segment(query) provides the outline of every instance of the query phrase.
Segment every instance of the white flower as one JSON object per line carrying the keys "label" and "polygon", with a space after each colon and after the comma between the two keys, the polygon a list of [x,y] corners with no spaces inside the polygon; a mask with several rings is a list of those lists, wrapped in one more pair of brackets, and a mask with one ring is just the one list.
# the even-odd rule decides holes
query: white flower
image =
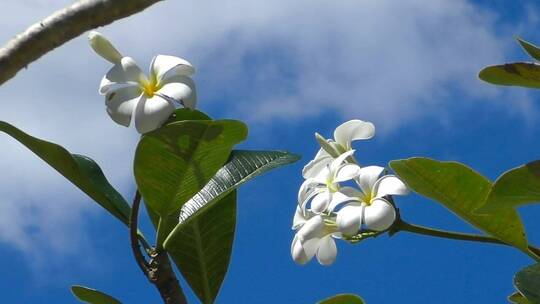
{"label": "white flower", "polygon": [[396,211],[394,206],[384,197],[390,195],[406,195],[409,191],[405,184],[398,178],[393,175],[386,175],[379,178],[384,169],[383,167],[373,166],[369,166],[361,169],[359,174],[356,180],[362,191],[359,191],[351,187],[343,187],[340,191],[348,197],[348,203],[337,212],[336,222],[339,230],[346,235],[355,235],[364,225],[367,230],[383,231],[389,228],[394,222],[396,218]]}
{"label": "white flower", "polygon": [[357,164],[345,163],[345,160],[353,154],[355,150],[351,150],[342,154],[321,170],[318,175],[315,176],[304,181],[304,182],[300,188],[298,196],[298,203],[303,210],[305,210],[307,204],[311,199],[311,210],[316,213],[321,213],[326,211],[334,198],[334,194],[338,192],[340,188],[339,183],[352,179],[359,175],[360,171],[360,167]]}
{"label": "white flower", "polygon": [[348,151],[352,150],[352,141],[359,140],[369,139],[373,137],[375,133],[375,127],[371,122],[367,122],[360,120],[350,120],[337,127],[334,132],[334,140],[326,140],[316,133],[316,136],[323,141],[327,142],[327,145],[323,143],[323,145],[328,147],[331,151],[327,151],[323,147],[319,150],[314,159],[305,166],[302,172],[304,178],[313,178],[331,162],[334,157]]}
{"label": "white flower", "polygon": [[309,212],[307,213],[307,217],[304,217],[304,212],[298,206],[294,217],[293,228],[298,230],[291,244],[291,254],[294,261],[299,264],[305,264],[311,260],[315,255],[319,263],[323,265],[330,265],[335,261],[337,253],[337,248],[333,236],[340,237],[334,225],[330,225],[326,223],[322,216]]}
{"label": "white flower", "polygon": [[189,76],[193,74],[195,70],[191,64],[185,60],[174,56],[160,55],[154,57],[150,66],[149,78],[145,75],[132,58],[122,56],[106,38],[97,32],[90,32],[89,37],[90,45],[100,56],[115,64],[102,79],[99,90],[100,94],[105,95],[107,111],[110,117],[117,123],[128,127],[133,119],[138,133],[145,133],[159,128],[175,110],[175,102],[189,108],[194,108],[196,104],[196,94],[194,82]]}

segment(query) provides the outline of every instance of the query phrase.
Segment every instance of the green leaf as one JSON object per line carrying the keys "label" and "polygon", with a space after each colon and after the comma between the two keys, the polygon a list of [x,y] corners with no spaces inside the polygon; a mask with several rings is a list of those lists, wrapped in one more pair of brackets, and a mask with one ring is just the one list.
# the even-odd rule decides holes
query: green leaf
{"label": "green leaf", "polygon": [[540,88],[540,65],[533,63],[518,62],[500,65],[489,66],[481,70],[479,74],[479,78],[489,83],[508,86],[516,86],[532,88]]}
{"label": "green leaf", "polygon": [[332,296],[317,303],[320,304],[363,304],[364,302],[361,298],[356,295],[352,294],[337,294],[339,295]]}
{"label": "green leaf", "polygon": [[210,121],[204,120],[190,120],[172,123],[152,132],[144,134],[137,147],[135,155],[134,168],[135,177],[139,190],[147,205],[162,218],[178,210],[190,198],[199,191],[226,161],[233,146],[246,138],[247,134],[247,128],[242,122],[231,120]]}
{"label": "green leaf", "polygon": [[463,219],[476,227],[497,238],[520,249],[529,254],[523,226],[520,218],[515,210],[501,212],[496,211],[483,215],[478,215],[474,211],[484,203],[491,188],[491,183],[484,177],[470,168],[460,163],[454,162],[442,162],[426,158],[409,158],[411,159],[391,161],[390,166],[409,187],[416,192],[440,203]]}
{"label": "green leaf", "polygon": [[184,108],[180,108],[175,110],[168,120],[163,124],[165,125],[170,124],[176,122],[188,120],[211,120],[211,118],[206,114],[200,111],[194,109]]}
{"label": "green leaf", "polygon": [[176,229],[167,239],[164,245],[182,274],[196,294],[203,303],[213,303],[218,293],[227,271],[231,255],[236,223],[236,189],[210,207],[200,211]]}
{"label": "green leaf", "polygon": [[296,162],[300,157],[298,155],[280,151],[258,151],[236,150],[232,152],[228,161],[205,186],[201,191],[200,191],[185,204],[182,206],[180,214],[180,223],[182,223],[190,217],[198,212],[203,208],[207,208],[211,206],[220,199],[244,183],[256,177],[273,169]]}
{"label": "green leaf", "polygon": [[540,48],[539,48],[533,44],[522,39],[518,37],[517,39],[520,44],[527,53],[532,57],[537,60],[540,60]]}
{"label": "green leaf", "polygon": [[91,159],[85,156],[70,153],[61,146],[31,136],[11,125],[0,120],[0,130],[11,136],[25,146],[57,171],[118,219],[127,225],[129,220],[130,208],[128,204],[120,194],[110,185],[99,166]]}
{"label": "green leaf", "polygon": [[521,294],[525,296],[530,303],[535,304],[540,304],[540,263],[538,263],[533,265],[526,267],[517,273],[514,278],[514,284]]}
{"label": "green leaf", "polygon": [[499,210],[512,209],[518,206],[534,202],[540,202],[540,161],[538,160],[507,171],[496,180],[492,188],[484,205],[475,212],[482,214],[493,212]]}
{"label": "green leaf", "polygon": [[528,301],[521,293],[517,292],[514,293],[508,297],[508,299],[511,303],[516,304],[528,304],[532,303]]}
{"label": "green leaf", "polygon": [[79,300],[86,303],[93,304],[121,304],[121,302],[111,296],[97,290],[82,286],[75,285],[71,287],[72,294]]}

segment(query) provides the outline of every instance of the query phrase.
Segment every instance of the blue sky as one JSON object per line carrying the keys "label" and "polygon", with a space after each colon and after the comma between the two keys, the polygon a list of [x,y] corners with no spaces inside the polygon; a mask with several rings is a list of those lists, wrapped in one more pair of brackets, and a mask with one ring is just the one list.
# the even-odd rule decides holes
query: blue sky
{"label": "blue sky", "polygon": [[[512,276],[518,269],[531,263],[529,258],[507,247],[435,239],[404,233],[381,237],[354,246],[339,243],[337,263],[327,268],[314,262],[300,267],[290,259],[291,225],[303,165],[314,155],[318,147],[313,137],[315,130],[328,137],[342,121],[353,118],[373,121],[377,128],[376,138],[356,144],[358,158],[362,164],[386,165],[390,160],[418,156],[465,162],[492,180],[505,170],[538,158],[540,125],[538,92],[513,88],[497,89],[475,79],[480,68],[486,64],[528,59],[512,39],[515,34],[540,43],[538,6],[532,1],[339,1],[237,1],[230,5],[210,0],[193,3],[165,1],[140,14],[101,29],[120,49],[146,67],[154,54],[178,55],[195,64],[200,109],[217,118],[235,118],[247,121],[251,134],[241,148],[289,150],[303,155],[302,161],[257,179],[240,190],[237,231],[231,265],[217,303],[310,303],[339,292],[359,293],[368,303],[501,303],[513,291]],[[127,230],[71,185],[14,141],[1,136],[0,187],[0,259],[4,261],[0,283],[5,303],[75,303],[67,286],[78,283],[103,290],[128,303],[156,303],[160,299],[136,266],[128,247]],[[129,200],[134,192],[131,164],[137,137],[136,131],[113,125],[104,110],[102,97],[97,94],[97,84],[109,65],[90,51],[83,36],[46,55],[0,89],[0,98],[5,104],[0,117],[35,135],[64,145],[75,153],[85,154],[98,161],[111,181]],[[419,224],[462,231],[475,231],[438,204],[413,194],[396,200],[404,219]],[[0,14],[0,40],[5,41],[31,23],[70,2],[58,0],[10,1]],[[538,206],[520,208],[531,242],[540,245],[540,223],[534,219]]]}

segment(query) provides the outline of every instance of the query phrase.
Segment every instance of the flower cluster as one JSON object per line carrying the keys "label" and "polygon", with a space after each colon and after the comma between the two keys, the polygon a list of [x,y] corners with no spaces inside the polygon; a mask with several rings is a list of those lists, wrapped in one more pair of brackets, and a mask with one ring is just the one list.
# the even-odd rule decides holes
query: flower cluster
{"label": "flower cluster", "polygon": [[185,60],[174,56],[160,55],[153,57],[148,78],[131,57],[122,56],[118,50],[100,33],[93,31],[88,36],[90,45],[96,53],[114,65],[102,79],[99,90],[100,94],[105,95],[105,101],[108,114],[116,123],[128,127],[133,119],[138,133],[145,133],[159,128],[169,117],[175,109],[175,105],[179,104],[189,108],[194,108],[196,104],[196,97],[195,84],[190,77],[195,71],[192,65]]}
{"label": "flower cluster", "polygon": [[[293,222],[293,228],[296,232],[291,247],[291,253],[294,261],[300,264],[305,264],[315,256],[321,265],[329,265],[334,262],[337,254],[337,248],[334,239],[340,239],[353,236],[364,231],[380,232],[389,229],[396,219],[396,209],[389,198],[393,195],[405,195],[410,191],[401,180],[393,175],[384,175],[385,168],[377,166],[360,167],[353,155],[352,142],[356,140],[363,140],[373,138],[376,129],[372,123],[359,120],[351,120],[337,127],[334,133],[334,139],[325,139],[320,134],[315,135],[321,146],[314,159],[305,166],[302,173],[305,180],[301,186],[298,195],[298,204]],[[343,185],[345,182],[356,187]]]}

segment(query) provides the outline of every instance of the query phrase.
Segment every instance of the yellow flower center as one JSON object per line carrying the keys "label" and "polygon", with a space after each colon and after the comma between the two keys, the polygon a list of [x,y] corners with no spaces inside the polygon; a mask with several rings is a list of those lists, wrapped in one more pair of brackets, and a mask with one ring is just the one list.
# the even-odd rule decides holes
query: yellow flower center
{"label": "yellow flower center", "polygon": [[151,75],[150,79],[149,81],[145,81],[141,84],[141,88],[146,96],[149,97],[153,97],[156,92],[162,87],[158,83],[157,78],[155,75]]}

